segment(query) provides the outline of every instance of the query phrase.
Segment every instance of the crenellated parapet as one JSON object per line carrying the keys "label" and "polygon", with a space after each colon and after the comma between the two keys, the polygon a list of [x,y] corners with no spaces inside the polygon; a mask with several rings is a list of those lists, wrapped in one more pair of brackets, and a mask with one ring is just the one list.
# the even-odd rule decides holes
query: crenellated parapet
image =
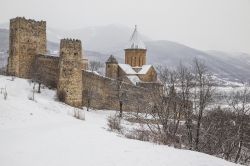
{"label": "crenellated parapet", "polygon": [[27,19],[24,17],[15,17],[17,18],[10,19],[10,23],[18,22],[21,23],[27,23],[25,24],[29,23],[31,24],[42,25],[40,26],[45,25],[46,25],[46,21],[40,20],[42,21],[37,21],[33,19]]}

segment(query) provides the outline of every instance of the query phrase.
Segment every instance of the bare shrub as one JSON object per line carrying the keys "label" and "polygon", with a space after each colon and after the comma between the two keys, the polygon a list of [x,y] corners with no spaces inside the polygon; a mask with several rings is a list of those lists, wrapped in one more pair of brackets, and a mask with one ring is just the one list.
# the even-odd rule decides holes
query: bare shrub
{"label": "bare shrub", "polygon": [[15,76],[11,76],[11,81],[14,81],[15,80]]}
{"label": "bare shrub", "polygon": [[108,120],[108,123],[107,124],[109,128],[109,130],[114,131],[122,132],[121,119],[119,116],[115,115],[113,116],[109,116],[107,120]]}
{"label": "bare shrub", "polygon": [[88,68],[89,66],[89,70],[93,71],[91,72],[95,71],[99,73],[101,73],[100,69],[101,70],[102,67],[103,69],[104,65],[104,64],[98,61],[90,61],[89,64]]}
{"label": "bare shrub", "polygon": [[8,92],[7,94],[7,90],[6,87],[3,93],[4,97],[4,100],[7,100]]}
{"label": "bare shrub", "polygon": [[134,139],[144,141],[150,141],[150,132],[147,130],[143,128],[139,128],[141,129],[135,129],[130,132],[126,134],[125,133],[125,137],[129,138],[130,139]]}

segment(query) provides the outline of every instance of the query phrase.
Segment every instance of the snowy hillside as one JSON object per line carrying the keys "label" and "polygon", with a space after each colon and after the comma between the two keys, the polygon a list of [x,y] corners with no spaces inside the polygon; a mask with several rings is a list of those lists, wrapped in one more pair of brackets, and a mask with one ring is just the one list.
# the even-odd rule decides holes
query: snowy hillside
{"label": "snowy hillside", "polygon": [[234,164],[215,157],[200,153],[184,150],[175,149],[171,147],[133,140],[124,138],[114,133],[107,131],[106,120],[107,116],[114,113],[114,111],[94,111],[86,112],[86,121],[76,119],[71,116],[74,108],[66,105],[55,100],[55,91],[46,89],[42,89],[42,94],[35,94],[35,101],[27,99],[31,94],[32,87],[26,80],[17,78],[13,81],[8,77],[0,75],[0,91],[1,93],[1,88],[6,88],[8,93],[7,100],[4,100],[3,95],[0,93],[0,164],[2,166],[56,166],[70,166],[68,165],[76,166],[80,165],[93,166],[109,166],[113,165],[136,166],[150,166],[154,165],[159,166],[229,166],[233,166]]}

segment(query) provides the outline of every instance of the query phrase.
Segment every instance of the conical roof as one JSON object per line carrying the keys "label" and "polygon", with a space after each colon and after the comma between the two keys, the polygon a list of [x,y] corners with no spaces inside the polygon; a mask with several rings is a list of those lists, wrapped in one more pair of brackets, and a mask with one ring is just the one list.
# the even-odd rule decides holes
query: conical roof
{"label": "conical roof", "polygon": [[118,63],[118,62],[114,56],[112,55],[110,55],[110,56],[106,62],[107,63],[119,64]]}
{"label": "conical roof", "polygon": [[137,30],[137,26],[135,26],[135,28],[131,37],[125,49],[146,49],[146,47],[144,43],[140,38],[140,36]]}

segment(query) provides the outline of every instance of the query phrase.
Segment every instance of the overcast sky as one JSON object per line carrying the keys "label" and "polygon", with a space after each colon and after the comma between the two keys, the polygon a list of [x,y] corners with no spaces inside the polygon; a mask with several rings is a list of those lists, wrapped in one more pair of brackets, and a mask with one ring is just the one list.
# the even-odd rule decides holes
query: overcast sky
{"label": "overcast sky", "polygon": [[122,0],[34,0],[0,0],[0,22],[6,22],[11,18],[18,16],[22,16],[39,20],[42,19],[47,21],[47,26],[62,29],[77,29],[82,27],[91,26],[113,24],[122,24],[133,28],[136,23],[141,33],[157,40],[161,39],[179,42],[198,49],[207,50],[238,51],[246,52],[250,53],[250,0]]}

